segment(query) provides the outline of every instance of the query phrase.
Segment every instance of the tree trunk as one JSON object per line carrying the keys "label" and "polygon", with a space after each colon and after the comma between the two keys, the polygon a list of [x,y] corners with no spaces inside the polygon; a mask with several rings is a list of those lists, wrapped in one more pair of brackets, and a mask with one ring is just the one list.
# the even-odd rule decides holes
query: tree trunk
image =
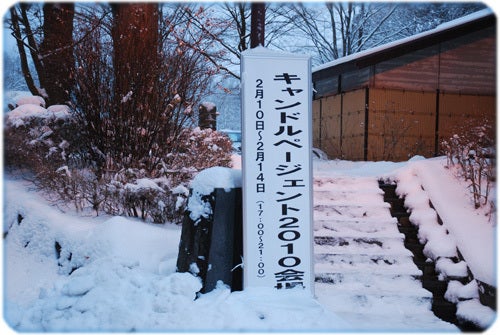
{"label": "tree trunk", "polygon": [[111,113],[111,127],[108,131],[113,137],[113,147],[110,149],[119,155],[129,156],[136,159],[147,157],[149,149],[147,143],[152,134],[146,130],[151,128],[152,116],[158,107],[158,99],[162,89],[159,82],[159,42],[158,3],[118,3],[112,4],[113,20],[112,32],[113,46],[113,66],[114,74],[113,101]]}
{"label": "tree trunk", "polygon": [[43,66],[43,74],[39,73],[41,85],[45,89],[48,99],[47,104],[65,104],[69,102],[74,83],[74,72],[75,64],[73,52],[73,31],[74,3],[49,3],[43,4],[44,22],[43,28],[44,38],[40,46],[40,56]]}
{"label": "tree trunk", "polygon": [[26,83],[28,88],[33,95],[39,95],[38,89],[31,74],[28,63],[27,57],[22,39],[21,29],[19,23],[19,18],[16,10],[14,6],[10,8],[11,19],[12,21],[12,27],[13,35],[16,40],[17,45],[20,58],[22,72]]}
{"label": "tree trunk", "polygon": [[114,51],[113,56],[115,79],[114,93],[117,102],[121,102],[128,97],[132,96],[136,99],[143,99],[148,102],[148,95],[154,94],[154,91],[147,86],[152,85],[157,77],[158,56],[159,45],[158,4],[152,3],[119,3],[117,4],[112,4],[113,18],[112,34]]}
{"label": "tree trunk", "polygon": [[265,7],[265,3],[252,3],[251,8],[251,33],[250,40],[251,48],[255,48],[259,46],[264,46],[265,36],[265,13],[266,9]]}

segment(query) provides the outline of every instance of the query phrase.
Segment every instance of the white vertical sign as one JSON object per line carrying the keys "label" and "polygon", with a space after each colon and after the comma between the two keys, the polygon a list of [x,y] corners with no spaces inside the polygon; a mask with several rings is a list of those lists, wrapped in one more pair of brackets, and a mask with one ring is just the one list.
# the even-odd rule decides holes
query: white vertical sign
{"label": "white vertical sign", "polygon": [[259,47],[242,52],[241,72],[242,80],[242,128],[243,140],[242,147],[244,251],[244,287],[272,287],[279,289],[302,287],[314,295],[312,187],[312,169],[311,154],[312,140],[311,111],[312,97],[310,57],[273,51]]}

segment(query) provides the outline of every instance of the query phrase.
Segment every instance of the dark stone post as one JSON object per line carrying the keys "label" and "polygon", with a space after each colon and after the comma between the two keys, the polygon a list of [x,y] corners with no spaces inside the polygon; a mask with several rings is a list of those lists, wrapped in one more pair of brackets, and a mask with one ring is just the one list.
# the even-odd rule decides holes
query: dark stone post
{"label": "dark stone post", "polygon": [[217,281],[221,280],[226,284],[230,286],[232,291],[238,291],[243,289],[242,284],[243,273],[242,268],[242,257],[243,253],[242,236],[242,193],[241,188],[236,188],[226,192],[222,189],[216,189],[215,196],[214,223],[212,227],[212,242],[210,247],[208,260],[210,265],[210,271],[207,272],[203,290],[210,291],[216,287]]}
{"label": "dark stone post", "polygon": [[[179,250],[176,267],[177,272],[189,272],[196,276],[200,277],[204,284],[204,280],[208,267],[208,259],[211,240],[213,217],[209,216],[208,218],[202,217],[195,222],[190,217],[190,212],[186,210],[182,225],[181,238],[179,246]],[[208,195],[203,197],[202,196],[202,201],[209,204],[210,208],[214,208],[214,195]]]}
{"label": "dark stone post", "polygon": [[190,217],[189,210],[185,213],[181,235],[177,265],[177,272],[189,272],[201,278],[203,285],[201,292],[205,293],[214,289],[219,281],[231,287],[232,291],[242,290],[243,286],[242,256],[243,252],[242,221],[242,195],[241,188],[233,188],[228,191],[218,187],[214,192],[201,198],[212,210],[212,214],[207,217],[202,217],[195,222]]}

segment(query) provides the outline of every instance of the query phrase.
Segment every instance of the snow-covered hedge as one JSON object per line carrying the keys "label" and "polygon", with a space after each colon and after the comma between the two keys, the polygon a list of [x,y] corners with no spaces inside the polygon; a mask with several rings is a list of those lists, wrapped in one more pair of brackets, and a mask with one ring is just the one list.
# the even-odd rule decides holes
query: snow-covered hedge
{"label": "snow-covered hedge", "polygon": [[[44,103],[27,103],[19,105],[11,111],[5,114],[5,125],[4,130],[5,148],[5,156],[7,165],[12,165],[25,167],[29,168],[33,166],[38,170],[46,166],[62,166],[69,158],[69,153],[78,151],[72,144],[77,144],[80,142],[78,138],[77,124],[71,114],[69,107],[63,105],[51,106],[47,108],[43,107]],[[29,98],[22,101],[32,102]]]}
{"label": "snow-covered hedge", "polygon": [[188,185],[197,172],[213,166],[230,166],[232,149],[230,140],[226,135],[210,129],[188,128],[182,130],[176,141],[175,149],[160,157],[152,155],[136,160],[124,156],[120,161],[112,160],[106,153],[98,152],[97,157],[80,130],[79,121],[67,106],[50,106],[46,108],[39,104],[26,103],[5,114],[4,136],[5,140],[5,161],[8,168],[23,169],[34,175],[33,180],[41,188],[49,191],[51,197],[62,204],[73,206],[79,211],[92,211],[97,214],[104,212],[109,214],[133,216],[157,223],[181,221],[186,200],[189,195]]}

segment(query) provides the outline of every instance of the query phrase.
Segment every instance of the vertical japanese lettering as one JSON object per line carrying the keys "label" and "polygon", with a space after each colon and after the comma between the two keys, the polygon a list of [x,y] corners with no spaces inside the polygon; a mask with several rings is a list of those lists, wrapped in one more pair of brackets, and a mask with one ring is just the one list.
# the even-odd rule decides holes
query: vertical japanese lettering
{"label": "vertical japanese lettering", "polygon": [[[265,155],[265,144],[264,140],[265,122],[265,113],[262,107],[262,102],[264,98],[264,79],[258,78],[255,85],[255,106],[256,110],[255,115],[255,128],[257,141],[255,145],[256,153],[255,161],[257,161],[255,173],[255,193],[260,194],[266,192],[266,178],[264,169]],[[264,238],[265,228],[264,221],[264,210],[265,202],[261,200],[256,201],[257,207],[257,249],[259,253],[257,261],[257,277],[261,278],[265,276],[264,247],[265,247]]]}
{"label": "vertical japanese lettering", "polygon": [[[274,98],[274,108],[277,120],[277,131],[273,133],[275,139],[273,143],[275,147],[282,147],[286,149],[281,157],[282,161],[275,168],[275,176],[279,181],[280,189],[276,191],[275,201],[284,206],[279,222],[287,221],[291,223],[279,225],[277,234],[278,240],[286,243],[281,245],[281,255],[277,260],[277,264],[281,270],[274,273],[276,283],[274,288],[281,289],[292,288],[298,286],[305,286],[303,278],[304,271],[300,268],[302,261],[297,252],[296,244],[301,238],[300,227],[308,224],[299,216],[288,216],[288,209],[292,208],[300,214],[300,202],[303,194],[295,191],[290,193],[288,189],[299,189],[306,186],[305,181],[307,176],[303,174],[302,165],[300,159],[303,147],[301,134],[305,131],[302,128],[305,123],[300,119],[308,112],[303,110],[300,94],[305,91],[300,84],[301,79],[298,75],[285,72],[276,74],[273,79],[281,84],[278,91],[282,94]],[[295,207],[291,207],[292,202]]]}

